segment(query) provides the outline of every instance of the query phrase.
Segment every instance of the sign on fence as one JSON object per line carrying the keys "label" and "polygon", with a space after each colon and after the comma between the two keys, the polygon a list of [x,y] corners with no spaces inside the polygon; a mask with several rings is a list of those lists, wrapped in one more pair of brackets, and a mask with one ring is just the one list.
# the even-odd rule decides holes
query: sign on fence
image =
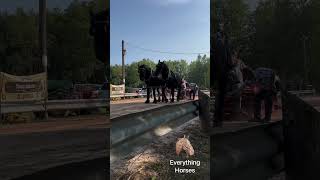
{"label": "sign on fence", "polygon": [[1,97],[0,102],[7,102],[28,101],[33,101],[44,100],[45,96],[46,88],[46,75],[47,74],[43,73],[27,76],[16,76],[1,72],[0,75],[0,93]]}
{"label": "sign on fence", "polygon": [[125,93],[125,84],[119,85],[112,85],[111,83],[110,88],[111,96],[114,95],[124,95]]}

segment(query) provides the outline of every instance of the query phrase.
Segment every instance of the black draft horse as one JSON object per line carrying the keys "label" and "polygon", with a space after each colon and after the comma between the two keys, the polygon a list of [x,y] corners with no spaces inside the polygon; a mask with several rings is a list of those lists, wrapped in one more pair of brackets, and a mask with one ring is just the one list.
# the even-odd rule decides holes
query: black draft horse
{"label": "black draft horse", "polygon": [[154,75],[164,80],[165,80],[167,88],[170,89],[171,93],[171,102],[174,102],[174,96],[175,88],[177,91],[177,101],[179,101],[181,97],[182,84],[183,82],[181,76],[169,70],[168,66],[166,65],[164,61],[162,63],[159,59],[158,65],[157,63],[156,68]]}
{"label": "black draft horse", "polygon": [[[142,64],[144,65],[138,65],[138,71],[140,80],[146,83],[147,87],[147,101],[146,99],[145,103],[150,103],[150,92],[151,88],[152,88],[154,100],[153,103],[157,103],[159,101],[160,103],[160,96],[159,87],[162,87],[163,83],[164,84],[162,79],[160,79],[157,77],[153,75],[151,68],[146,65]],[[158,93],[158,100],[157,102],[156,96],[156,92],[155,94],[156,89]],[[161,100],[164,101],[164,99]],[[165,98],[166,100],[166,97]]]}

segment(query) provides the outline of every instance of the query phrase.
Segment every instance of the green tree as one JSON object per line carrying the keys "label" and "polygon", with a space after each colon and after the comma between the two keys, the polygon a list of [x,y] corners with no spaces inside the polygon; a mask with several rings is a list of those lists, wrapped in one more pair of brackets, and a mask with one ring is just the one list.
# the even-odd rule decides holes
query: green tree
{"label": "green tree", "polygon": [[169,60],[164,62],[168,65],[169,69],[176,73],[177,73],[182,77],[184,78],[187,77],[188,71],[188,64],[186,60]]}
{"label": "green tree", "polygon": [[189,66],[189,69],[187,81],[195,83],[197,83],[199,87],[204,88],[209,88],[210,86],[210,58],[206,57],[206,55],[202,56],[199,55],[196,60],[191,62]]}
{"label": "green tree", "polygon": [[122,79],[121,76],[122,78],[122,67],[118,65],[113,65],[115,66],[111,66],[110,71],[110,83],[115,85],[119,85],[121,83]]}
{"label": "green tree", "polygon": [[[93,39],[89,34],[89,11],[94,8],[95,4],[94,2],[73,1],[67,9],[49,9],[47,17],[48,57],[48,71],[49,79],[64,80],[68,80],[80,83],[101,83],[106,79],[102,72],[106,70],[103,64],[96,60],[94,52]],[[43,68],[39,48],[39,36],[38,15],[33,11],[27,11],[21,8],[13,12],[0,12],[0,61],[1,63],[0,70],[15,75],[28,75],[43,72]]]}

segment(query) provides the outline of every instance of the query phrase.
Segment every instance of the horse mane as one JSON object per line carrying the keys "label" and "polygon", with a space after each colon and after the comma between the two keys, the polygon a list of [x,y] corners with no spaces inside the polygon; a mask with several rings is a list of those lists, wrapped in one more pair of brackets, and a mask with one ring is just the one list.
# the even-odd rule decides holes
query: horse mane
{"label": "horse mane", "polygon": [[156,67],[156,71],[157,73],[156,73],[158,76],[158,73],[161,73],[161,74],[163,78],[163,79],[167,79],[169,75],[169,69],[167,65],[166,65],[164,61],[162,63],[159,59],[159,61]]}
{"label": "horse mane", "polygon": [[174,78],[176,78],[176,74],[171,70],[170,71],[170,75]]}

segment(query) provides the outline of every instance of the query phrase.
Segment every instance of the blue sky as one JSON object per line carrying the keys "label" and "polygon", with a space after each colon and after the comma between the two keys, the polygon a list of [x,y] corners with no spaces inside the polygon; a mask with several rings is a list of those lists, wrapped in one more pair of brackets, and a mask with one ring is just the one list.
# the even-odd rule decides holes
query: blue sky
{"label": "blue sky", "polygon": [[121,39],[129,43],[126,46],[127,51],[126,60],[126,64],[145,58],[148,58],[156,61],[160,59],[163,60],[175,60],[184,59],[189,61],[196,59],[197,54],[164,54],[144,51],[131,46],[137,46],[149,49],[173,52],[190,52],[194,53],[210,51],[210,0],[111,0],[111,26],[111,64],[121,64]]}

